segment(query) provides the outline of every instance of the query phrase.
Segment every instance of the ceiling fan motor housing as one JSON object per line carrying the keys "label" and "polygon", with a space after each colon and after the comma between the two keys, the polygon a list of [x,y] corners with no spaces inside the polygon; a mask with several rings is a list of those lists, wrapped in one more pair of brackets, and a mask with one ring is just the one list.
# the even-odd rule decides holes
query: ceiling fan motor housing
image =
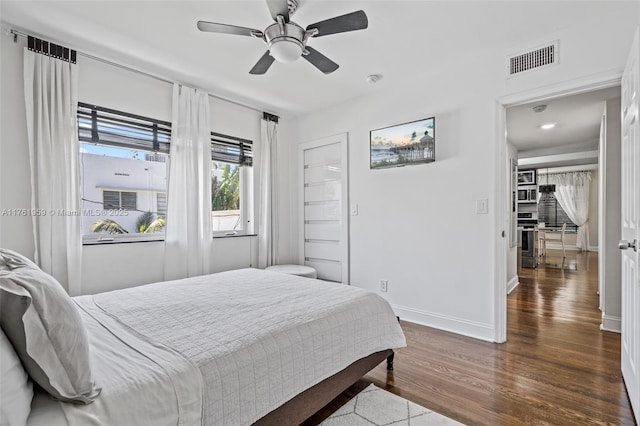
{"label": "ceiling fan motor housing", "polygon": [[305,48],[304,42],[305,34],[305,30],[294,22],[291,21],[287,23],[275,23],[266,28],[264,32],[264,38],[267,43],[272,56],[279,62],[286,63],[294,62],[301,56]]}

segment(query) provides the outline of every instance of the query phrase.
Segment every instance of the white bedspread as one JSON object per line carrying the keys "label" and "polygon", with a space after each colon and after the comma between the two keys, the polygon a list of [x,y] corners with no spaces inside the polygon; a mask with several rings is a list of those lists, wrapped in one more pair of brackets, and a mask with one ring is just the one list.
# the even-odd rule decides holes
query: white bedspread
{"label": "white bedspread", "polygon": [[145,425],[244,425],[253,423],[297,394],[341,370],[356,360],[380,350],[406,346],[405,338],[388,303],[378,295],[353,287],[255,269],[245,269],[176,281],[159,283],[95,295],[75,298],[82,311],[90,335],[93,375],[103,390],[96,402],[89,405],[61,404],[70,425],[110,424]]}

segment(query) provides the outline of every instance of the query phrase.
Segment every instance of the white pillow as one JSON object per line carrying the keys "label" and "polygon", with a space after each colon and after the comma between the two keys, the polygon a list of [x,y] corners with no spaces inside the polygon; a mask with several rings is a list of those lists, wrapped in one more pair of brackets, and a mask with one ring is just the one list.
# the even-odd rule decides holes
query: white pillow
{"label": "white pillow", "polygon": [[25,426],[30,412],[30,408],[33,395],[33,389],[32,384],[16,353],[4,332],[0,328],[0,426]]}
{"label": "white pillow", "polygon": [[59,283],[50,275],[42,271],[32,262],[20,255],[7,249],[0,249],[0,325],[32,380],[55,398],[67,402],[91,403],[100,393],[100,389],[93,383],[89,359],[89,343],[82,319],[75,304]]}

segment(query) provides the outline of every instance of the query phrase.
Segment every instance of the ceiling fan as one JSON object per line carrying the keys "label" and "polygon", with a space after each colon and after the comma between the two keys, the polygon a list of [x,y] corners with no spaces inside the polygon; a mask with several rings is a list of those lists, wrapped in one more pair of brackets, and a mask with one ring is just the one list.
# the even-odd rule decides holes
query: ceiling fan
{"label": "ceiling fan", "polygon": [[368,28],[368,20],[365,12],[361,10],[325,20],[309,25],[304,29],[290,19],[297,7],[298,0],[266,0],[270,12],[275,22],[262,31],[255,29],[205,21],[198,21],[197,26],[200,31],[248,36],[262,39],[268,46],[268,51],[262,56],[249,73],[256,75],[265,73],[275,60],[282,63],[292,63],[301,56],[325,74],[330,74],[340,66],[308,45],[307,41],[311,38]]}

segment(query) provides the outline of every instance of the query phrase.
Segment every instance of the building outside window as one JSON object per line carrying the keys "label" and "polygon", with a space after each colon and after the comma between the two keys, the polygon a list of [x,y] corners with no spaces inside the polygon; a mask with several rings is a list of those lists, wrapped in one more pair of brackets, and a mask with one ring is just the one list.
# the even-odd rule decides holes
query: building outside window
{"label": "building outside window", "polygon": [[[84,243],[94,243],[106,240],[113,241],[142,241],[163,239],[166,222],[167,202],[169,144],[171,131],[170,123],[86,104],[79,103],[78,118],[81,164],[82,214],[82,230]],[[212,184],[211,203],[213,236],[243,234],[251,231],[252,186],[252,141],[211,132],[211,180]]]}
{"label": "building outside window", "polygon": [[78,111],[78,120],[80,147],[82,206],[82,230],[84,243],[96,242],[101,239],[134,241],[163,239],[165,223],[170,123],[80,103]]}
{"label": "building outside window", "polygon": [[158,192],[156,196],[156,210],[158,215],[166,217],[167,207],[167,194],[164,192]]}

